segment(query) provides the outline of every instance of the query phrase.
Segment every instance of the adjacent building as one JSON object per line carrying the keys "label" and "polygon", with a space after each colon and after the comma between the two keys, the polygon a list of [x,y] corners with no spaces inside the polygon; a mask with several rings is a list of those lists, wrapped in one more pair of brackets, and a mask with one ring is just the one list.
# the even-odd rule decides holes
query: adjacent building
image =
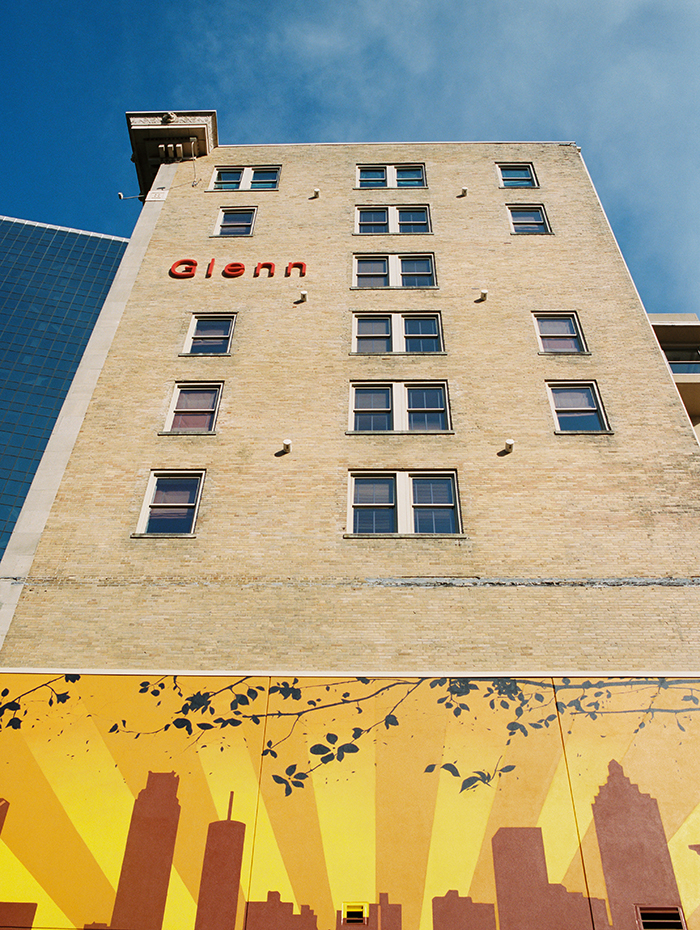
{"label": "adjacent building", "polygon": [[0,395],[2,399],[0,418],[0,560],[4,551],[82,355],[127,244],[125,239],[0,216]]}
{"label": "adjacent building", "polygon": [[673,313],[649,314],[653,328],[663,352],[667,359],[672,375],[694,428],[700,424],[700,321],[696,314]]}

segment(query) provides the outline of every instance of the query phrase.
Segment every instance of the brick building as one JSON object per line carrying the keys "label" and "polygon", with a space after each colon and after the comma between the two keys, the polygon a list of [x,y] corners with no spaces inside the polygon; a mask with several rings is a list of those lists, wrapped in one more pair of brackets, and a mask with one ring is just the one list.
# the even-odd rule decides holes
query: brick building
{"label": "brick building", "polygon": [[73,389],[71,427],[52,439],[3,565],[3,664],[14,668],[46,666],[317,672],[523,671],[678,672],[698,661],[696,526],[700,456],[698,443],[575,143],[484,143],[219,146],[214,111],[127,114],[137,171],[146,203]]}

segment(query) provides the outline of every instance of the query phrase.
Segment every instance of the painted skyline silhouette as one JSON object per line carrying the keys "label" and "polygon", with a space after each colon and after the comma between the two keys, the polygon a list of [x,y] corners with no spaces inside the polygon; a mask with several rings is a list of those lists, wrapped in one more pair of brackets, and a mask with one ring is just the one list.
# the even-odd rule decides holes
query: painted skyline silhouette
{"label": "painted skyline silhouette", "polygon": [[[605,900],[566,890],[565,885],[549,882],[541,828],[501,826],[491,838],[497,902],[476,902],[453,889],[432,899],[433,930],[497,930],[512,930],[638,930],[636,906],[641,904],[661,908],[681,908],[681,901],[657,801],[632,783],[616,760],[610,760],[607,779],[593,801],[592,809],[612,922],[608,918]],[[149,772],[146,785],[134,802],[111,923],[84,925],[96,930],[162,930],[180,812],[177,794],[180,778],[174,773]],[[204,854],[194,930],[236,930],[246,824],[231,819],[234,793],[230,796],[227,819],[209,824]],[[270,890],[265,901],[247,901],[242,930],[318,930],[316,913],[304,903],[297,915],[291,902],[282,902],[280,892]],[[378,903],[368,902],[367,930],[402,930],[402,905],[380,892]],[[0,902],[0,929],[24,930],[33,926],[37,903]],[[0,831],[8,814],[9,802],[0,798]],[[337,912],[335,930],[345,927],[341,910]]]}

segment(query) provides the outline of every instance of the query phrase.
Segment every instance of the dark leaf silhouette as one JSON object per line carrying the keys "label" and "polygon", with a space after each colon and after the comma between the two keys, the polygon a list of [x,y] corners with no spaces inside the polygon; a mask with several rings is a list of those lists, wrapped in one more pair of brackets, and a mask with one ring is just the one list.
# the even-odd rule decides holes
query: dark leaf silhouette
{"label": "dark leaf silhouette", "polygon": [[481,780],[475,776],[471,776],[463,780],[460,790],[460,793],[464,791],[475,787]]}

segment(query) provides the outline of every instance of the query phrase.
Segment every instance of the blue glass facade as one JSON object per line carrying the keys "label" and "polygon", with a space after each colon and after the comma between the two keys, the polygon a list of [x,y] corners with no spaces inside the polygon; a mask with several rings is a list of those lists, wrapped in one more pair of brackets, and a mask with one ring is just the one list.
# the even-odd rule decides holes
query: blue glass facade
{"label": "blue glass facade", "polygon": [[0,559],[3,554],[63,402],[127,245],[127,240],[65,228],[0,217]]}

